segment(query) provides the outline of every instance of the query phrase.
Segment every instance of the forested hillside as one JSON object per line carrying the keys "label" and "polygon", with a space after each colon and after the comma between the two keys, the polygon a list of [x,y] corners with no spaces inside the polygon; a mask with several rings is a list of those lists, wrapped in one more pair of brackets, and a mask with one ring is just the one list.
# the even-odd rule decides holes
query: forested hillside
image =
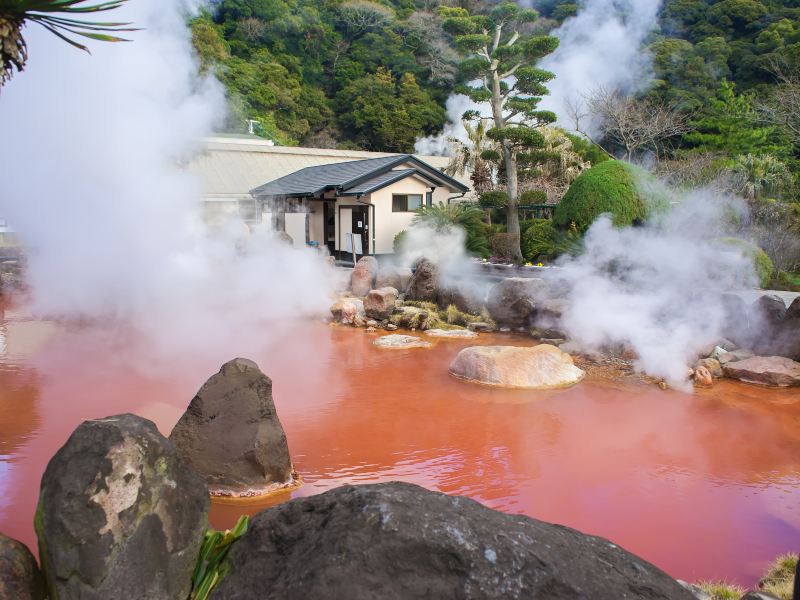
{"label": "forested hillside", "polygon": [[[213,66],[228,88],[234,110],[229,128],[242,130],[247,117],[259,121],[261,133],[281,143],[365,148],[374,150],[409,151],[416,137],[439,131],[445,121],[444,103],[456,84],[458,55],[437,14],[437,0],[344,0],[221,0],[213,14],[207,14],[193,22],[194,41],[206,66]],[[800,59],[800,0],[667,0],[661,12],[659,27],[648,41],[654,60],[655,78],[648,95],[691,111],[707,106],[715,98],[724,103],[746,91],[767,95],[776,80],[776,66]],[[557,0],[535,0],[541,18],[530,27],[543,31],[551,30],[577,11],[577,3]],[[495,2],[469,0],[459,3],[474,12],[488,10]],[[771,139],[784,155],[789,151],[788,140]],[[683,145],[703,145],[703,138],[689,139]]]}

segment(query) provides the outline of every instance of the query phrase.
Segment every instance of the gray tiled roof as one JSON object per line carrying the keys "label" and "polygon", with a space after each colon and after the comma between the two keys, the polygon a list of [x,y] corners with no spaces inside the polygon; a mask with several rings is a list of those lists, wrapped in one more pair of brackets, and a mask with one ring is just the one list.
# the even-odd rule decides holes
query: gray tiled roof
{"label": "gray tiled roof", "polygon": [[[274,180],[251,190],[251,194],[258,197],[287,197],[318,196],[326,191],[335,189],[340,193],[355,195],[372,192],[386,185],[415,173],[434,182],[438,182],[465,193],[469,188],[462,183],[450,177],[428,164],[411,155],[395,155],[391,156],[307,167]],[[391,169],[406,164],[413,164],[415,168],[395,171]]]}
{"label": "gray tiled roof", "polygon": [[388,165],[398,162],[398,155],[379,158],[344,162],[332,164],[307,167],[253,189],[251,193],[259,196],[312,195],[323,191],[327,188],[339,186],[379,170]]}

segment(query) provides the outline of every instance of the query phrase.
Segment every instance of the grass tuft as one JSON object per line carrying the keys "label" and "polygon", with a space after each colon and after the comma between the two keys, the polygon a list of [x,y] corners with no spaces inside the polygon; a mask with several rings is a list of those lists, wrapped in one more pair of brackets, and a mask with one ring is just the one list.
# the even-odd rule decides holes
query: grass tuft
{"label": "grass tuft", "polygon": [[783,600],[792,600],[793,588],[795,573],[798,562],[798,554],[788,553],[778,557],[771,563],[759,584],[759,588],[763,591],[773,595]]}
{"label": "grass tuft", "polygon": [[249,516],[241,515],[233,529],[222,532],[210,528],[206,531],[204,540],[196,564],[192,579],[192,591],[188,600],[206,600],[214,589],[228,573],[229,567],[225,560],[232,545],[247,532],[249,521]]}
{"label": "grass tuft", "polygon": [[696,584],[701,590],[710,595],[712,600],[739,600],[745,594],[745,590],[740,586],[722,581],[701,581]]}

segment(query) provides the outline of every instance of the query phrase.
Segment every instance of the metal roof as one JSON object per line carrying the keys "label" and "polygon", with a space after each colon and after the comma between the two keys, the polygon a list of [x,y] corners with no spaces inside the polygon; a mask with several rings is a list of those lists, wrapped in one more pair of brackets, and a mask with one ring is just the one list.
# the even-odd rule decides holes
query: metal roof
{"label": "metal roof", "polygon": [[[334,190],[339,194],[354,195],[369,193],[405,177],[416,174],[438,185],[443,185],[461,192],[468,192],[468,187],[412,155],[396,155],[385,157],[310,167],[305,168],[252,189],[251,194],[258,197],[301,197],[318,196],[327,191]],[[401,171],[394,169],[400,165],[414,165]]]}
{"label": "metal roof", "polygon": [[[202,151],[186,165],[186,171],[199,178],[206,200],[229,200],[250,198],[250,190],[265,183],[285,176],[307,167],[356,161],[356,160],[399,156],[390,154],[353,150],[326,149],[285,146],[271,146],[261,138],[234,138],[217,136],[205,139]],[[450,158],[439,156],[420,156],[421,160],[438,172],[447,166]],[[456,177],[462,184],[469,185],[469,174]]]}

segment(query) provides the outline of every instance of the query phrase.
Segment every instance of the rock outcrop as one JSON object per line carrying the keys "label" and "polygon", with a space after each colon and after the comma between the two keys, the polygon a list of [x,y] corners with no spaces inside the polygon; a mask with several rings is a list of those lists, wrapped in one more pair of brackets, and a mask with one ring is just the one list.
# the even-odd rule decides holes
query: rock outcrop
{"label": "rock outcrop", "polygon": [[487,307],[490,315],[499,325],[511,327],[531,327],[537,303],[545,299],[547,294],[547,285],[542,279],[528,278],[515,278],[504,279],[492,286],[489,292]]}
{"label": "rock outcrop", "polygon": [[411,300],[437,303],[439,290],[439,274],[438,267],[432,261],[423,258],[417,262],[415,270],[406,292],[406,298]]}
{"label": "rock outcrop", "polygon": [[15,600],[44,600],[46,596],[46,588],[43,577],[33,556],[25,545],[13,539],[0,534],[0,599]]}
{"label": "rock outcrop", "polygon": [[378,271],[378,262],[373,256],[363,256],[356,264],[351,274],[351,290],[354,296],[362,297],[366,295],[374,286]]}
{"label": "rock outcrop", "polygon": [[490,346],[477,346],[462,349],[451,364],[449,370],[454,376],[470,381],[498,387],[528,389],[547,389],[568,387],[577,383],[583,378],[584,372],[575,366],[570,355],[551,345],[542,344],[532,347]]}
{"label": "rock outcrop", "polygon": [[42,565],[51,598],[62,600],[107,600],[117,598],[133,598],[144,600],[186,600],[191,588],[191,577],[207,525],[209,498],[203,480],[179,458],[172,444],[160,434],[152,422],[129,413],[82,423],[50,461],[43,476],[35,523]]}
{"label": "rock outcrop", "polygon": [[371,290],[365,297],[363,306],[367,317],[380,321],[388,319],[394,311],[398,295],[397,289],[390,287],[384,287],[379,289]]}
{"label": "rock outcrop", "polygon": [[390,334],[378,338],[372,343],[377,347],[381,348],[394,349],[429,348],[432,344],[418,337],[398,334]]}
{"label": "rock outcrop", "polygon": [[425,335],[436,338],[453,339],[473,339],[478,337],[478,333],[465,329],[431,329],[425,331]]}
{"label": "rock outcrop", "polygon": [[800,386],[800,363],[784,357],[767,357],[757,356],[738,361],[726,363],[723,367],[724,374],[728,377],[749,383],[778,387]]}
{"label": "rock outcrop", "polygon": [[656,567],[604,539],[518,515],[508,515],[486,508],[473,500],[436,493],[408,483],[391,483],[341,487],[315,496],[299,498],[256,515],[246,535],[230,550],[231,571],[214,593],[214,600],[260,600],[264,598],[344,598],[355,600],[382,598],[411,600],[437,598],[584,600],[694,600],[690,592]]}
{"label": "rock outcrop", "polygon": [[285,433],[277,415],[272,396],[272,382],[252,360],[237,358],[227,363],[202,386],[170,434],[170,440],[174,443],[180,457],[204,479],[212,494],[227,496],[246,496],[262,494],[296,484]]}
{"label": "rock outcrop", "polygon": [[387,264],[379,267],[375,285],[376,288],[391,287],[396,289],[399,293],[403,293],[407,290],[413,274],[410,268],[391,265]]}

